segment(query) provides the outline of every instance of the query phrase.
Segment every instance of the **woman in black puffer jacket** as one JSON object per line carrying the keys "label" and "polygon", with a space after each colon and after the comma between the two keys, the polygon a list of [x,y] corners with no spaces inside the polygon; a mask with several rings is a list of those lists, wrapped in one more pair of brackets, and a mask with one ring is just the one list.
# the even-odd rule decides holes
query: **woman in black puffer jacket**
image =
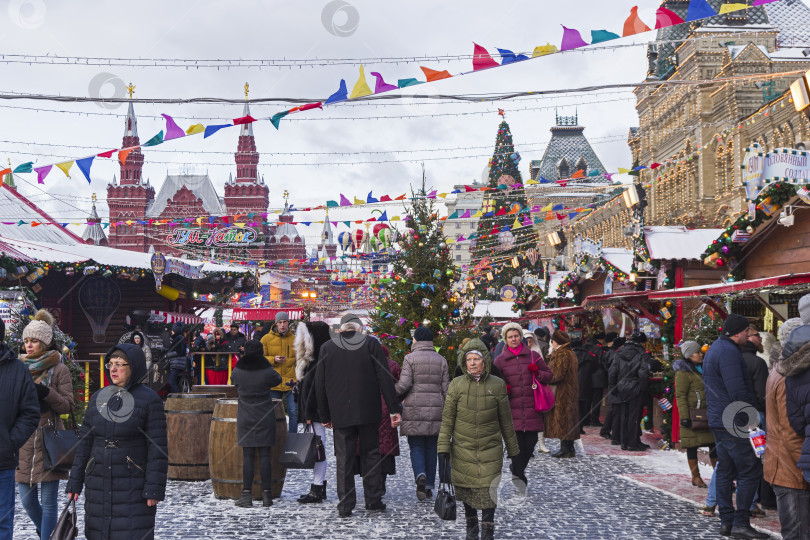
{"label": "woman in black puffer jacket", "polygon": [[66,490],[69,495],[77,499],[85,485],[85,535],[88,540],[116,538],[117,539],[154,539],[156,505],[164,499],[167,476],[167,444],[166,423],[162,401],[156,393],[144,384],[139,383],[146,374],[146,362],[142,349],[134,344],[121,344],[112,348],[106,355],[105,362],[109,379],[113,384],[98,391],[91,398],[86,411],[80,433],[80,441]]}

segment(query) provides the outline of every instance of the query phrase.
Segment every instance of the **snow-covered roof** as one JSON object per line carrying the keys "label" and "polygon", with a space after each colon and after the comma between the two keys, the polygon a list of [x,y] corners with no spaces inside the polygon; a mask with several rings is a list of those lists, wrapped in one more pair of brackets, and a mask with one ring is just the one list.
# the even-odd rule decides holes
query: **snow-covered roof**
{"label": "snow-covered roof", "polygon": [[[550,282],[548,290],[548,298],[558,298],[557,291],[559,285],[563,280],[568,273],[564,272],[556,271],[558,272],[550,272]],[[566,296],[572,297],[574,295],[569,291]]]}
{"label": "snow-covered roof", "polygon": [[474,307],[473,317],[483,317],[487,315],[497,319],[511,319],[517,317],[516,313],[511,310],[513,302],[479,300]]}
{"label": "snow-covered roof", "polygon": [[[151,260],[152,254],[119,249],[103,246],[97,246],[80,243],[68,245],[0,237],[0,252],[4,244],[25,256],[40,262],[66,263],[74,264],[92,261],[100,265],[126,267],[144,269],[151,269]],[[250,268],[205,262],[202,267],[202,272],[217,272],[252,273]],[[200,261],[186,259],[179,260],[194,265],[199,265]],[[7,254],[14,257],[12,253]]]}
{"label": "snow-covered roof", "polygon": [[[748,44],[744,45],[732,45],[728,46],[729,53],[732,59],[736,58],[748,45]],[[766,48],[760,45],[755,46],[766,56],[770,56]]]}
{"label": "snow-covered roof", "polygon": [[695,259],[699,260],[701,255],[709,244],[723,233],[723,229],[688,229],[682,226],[652,226],[645,228],[645,238],[651,258],[661,260],[686,259]]}
{"label": "snow-covered roof", "polygon": [[[3,238],[47,242],[58,244],[74,244],[81,243],[82,239],[66,229],[45,212],[15,190],[0,181],[0,234]],[[38,221],[42,225],[33,226],[29,223],[32,219]],[[20,220],[24,220],[23,224],[18,225]]]}
{"label": "snow-covered roof", "polygon": [[104,232],[94,204],[90,214],[88,217],[88,223],[82,236],[82,239],[86,241],[91,240],[94,245],[98,245],[107,240],[106,234]]}
{"label": "snow-covered roof", "polygon": [[627,274],[631,273],[633,258],[633,254],[630,250],[622,248],[602,248],[602,258],[623,272]]}
{"label": "snow-covered roof", "polygon": [[278,242],[284,237],[286,237],[292,242],[297,237],[301,238],[296,227],[290,223],[284,222],[279,226],[277,228],[274,236]]}
{"label": "snow-covered roof", "polygon": [[201,199],[204,209],[212,216],[224,215],[226,212],[209,176],[205,175],[167,175],[151,206],[146,213],[146,218],[158,218],[167,207],[168,203],[183,186],[189,189],[197,198]]}

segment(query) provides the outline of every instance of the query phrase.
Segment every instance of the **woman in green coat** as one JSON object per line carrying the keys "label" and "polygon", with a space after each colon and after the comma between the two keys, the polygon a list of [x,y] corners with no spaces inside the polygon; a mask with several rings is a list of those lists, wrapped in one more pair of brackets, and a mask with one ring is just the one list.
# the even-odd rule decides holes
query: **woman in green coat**
{"label": "woman in green coat", "polygon": [[686,341],[679,346],[684,356],[673,363],[676,403],[680,417],[680,449],[686,449],[688,462],[692,476],[692,485],[703,488],[707,487],[700,475],[697,457],[697,451],[699,447],[708,447],[710,454],[712,465],[716,464],[716,453],[714,436],[709,429],[693,429],[689,411],[693,409],[706,408],[706,399],[702,374],[703,353],[699,344],[694,341]]}
{"label": "woman in green coat", "polygon": [[451,476],[457,499],[464,503],[467,527],[467,539],[478,538],[479,526],[477,510],[482,509],[480,532],[482,540],[494,538],[494,517],[497,489],[503,469],[503,449],[505,441],[508,456],[512,458],[520,454],[512,419],[506,385],[503,380],[490,374],[491,362],[489,351],[480,339],[472,339],[462,348],[463,358],[461,365],[464,374],[454,379],[450,384],[445,402],[438,442],[438,451],[440,458],[450,458],[452,472]]}

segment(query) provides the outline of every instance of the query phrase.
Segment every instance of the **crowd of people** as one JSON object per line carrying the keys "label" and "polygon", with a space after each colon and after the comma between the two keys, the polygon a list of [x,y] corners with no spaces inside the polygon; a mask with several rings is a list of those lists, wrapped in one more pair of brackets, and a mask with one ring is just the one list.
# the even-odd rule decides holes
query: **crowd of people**
{"label": "crowd of people", "polygon": [[[538,454],[549,453],[545,439],[558,439],[561,445],[551,458],[575,458],[585,426],[600,427],[600,435],[626,452],[642,452],[650,448],[641,442],[640,421],[651,401],[650,376],[662,366],[645,348],[646,336],[637,330],[628,339],[611,332],[583,338],[581,331],[538,328],[532,332],[514,322],[462,342],[452,378],[446,360],[434,349],[432,329],[424,326],[414,331],[411,349],[400,364],[390,359],[388,349],[353,315],[344,316],[336,333],[324,322],[300,322],[293,330],[287,314],[279,311],[272,326],[247,339],[236,324],[214,339],[184,335],[180,326],[173,328],[169,354],[169,382],[174,388],[181,362],[196,347],[227,349],[238,356],[230,377],[238,391],[237,442],[243,454],[243,490],[235,505],[253,507],[252,489],[257,455],[263,506],[272,506],[272,448],[276,440],[276,402],[283,402],[290,433],[303,423],[324,441],[327,429],[333,432],[338,517],[349,518],[356,506],[355,475],[362,476],[365,510],[385,512],[386,477],[395,473],[401,434],[408,442],[415,497],[419,501],[431,500],[437,488],[437,469],[445,469],[466,517],[466,538],[494,539],[497,493],[506,454],[509,474],[518,496],[526,495],[530,480],[526,465]],[[74,401],[70,373],[54,343],[53,318],[41,310],[22,332],[23,351],[18,358],[4,342],[4,328],[0,325],[0,389],[9,404],[0,411],[0,508],[14,508],[15,488],[39,538],[49,538],[56,523],[59,482],[67,480],[66,492],[74,501],[84,491],[86,538],[153,537],[157,505],[166,497],[166,419],[161,399],[146,383],[151,361],[145,336],[138,331],[106,353],[105,364],[111,385],[92,395],[80,428],[80,443],[70,473],[45,467],[38,438],[44,425],[62,429],[61,415],[71,413]],[[720,517],[720,534],[740,538],[767,538],[750,525],[750,519],[764,513],[761,507],[777,509],[784,539],[810,539],[810,294],[799,301],[799,317],[782,323],[778,341],[765,352],[759,332],[743,315],[729,314],[713,343],[679,343],[680,357],[673,363],[675,403],[680,414],[680,449],[686,452],[692,485],[708,490],[703,515]],[[315,463],[309,488],[296,500],[303,505],[326,501],[328,458]],[[768,431],[763,460],[752,448],[748,431],[758,426]],[[708,486],[700,476],[698,449],[706,447],[714,472]],[[550,387],[555,398],[551,410],[538,410],[537,386]],[[0,538],[11,537],[14,513],[0,517]],[[603,398],[608,405],[604,421],[600,423]]]}

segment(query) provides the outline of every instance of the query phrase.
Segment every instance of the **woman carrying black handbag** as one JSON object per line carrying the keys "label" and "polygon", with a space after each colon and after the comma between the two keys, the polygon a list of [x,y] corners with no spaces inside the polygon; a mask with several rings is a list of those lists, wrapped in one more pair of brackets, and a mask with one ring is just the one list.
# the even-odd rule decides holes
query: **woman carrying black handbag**
{"label": "woman carrying black handbag", "polygon": [[62,361],[62,357],[53,344],[53,317],[46,310],[40,310],[22,332],[25,353],[19,358],[26,364],[36,385],[41,411],[40,426],[20,450],[18,467],[15,474],[15,478],[23,507],[36,528],[37,534],[44,538],[49,538],[57,522],[59,481],[68,479],[67,471],[47,470],[43,461],[44,452],[42,428],[61,430],[65,429],[59,415],[71,412],[73,404],[73,388],[69,369]]}

